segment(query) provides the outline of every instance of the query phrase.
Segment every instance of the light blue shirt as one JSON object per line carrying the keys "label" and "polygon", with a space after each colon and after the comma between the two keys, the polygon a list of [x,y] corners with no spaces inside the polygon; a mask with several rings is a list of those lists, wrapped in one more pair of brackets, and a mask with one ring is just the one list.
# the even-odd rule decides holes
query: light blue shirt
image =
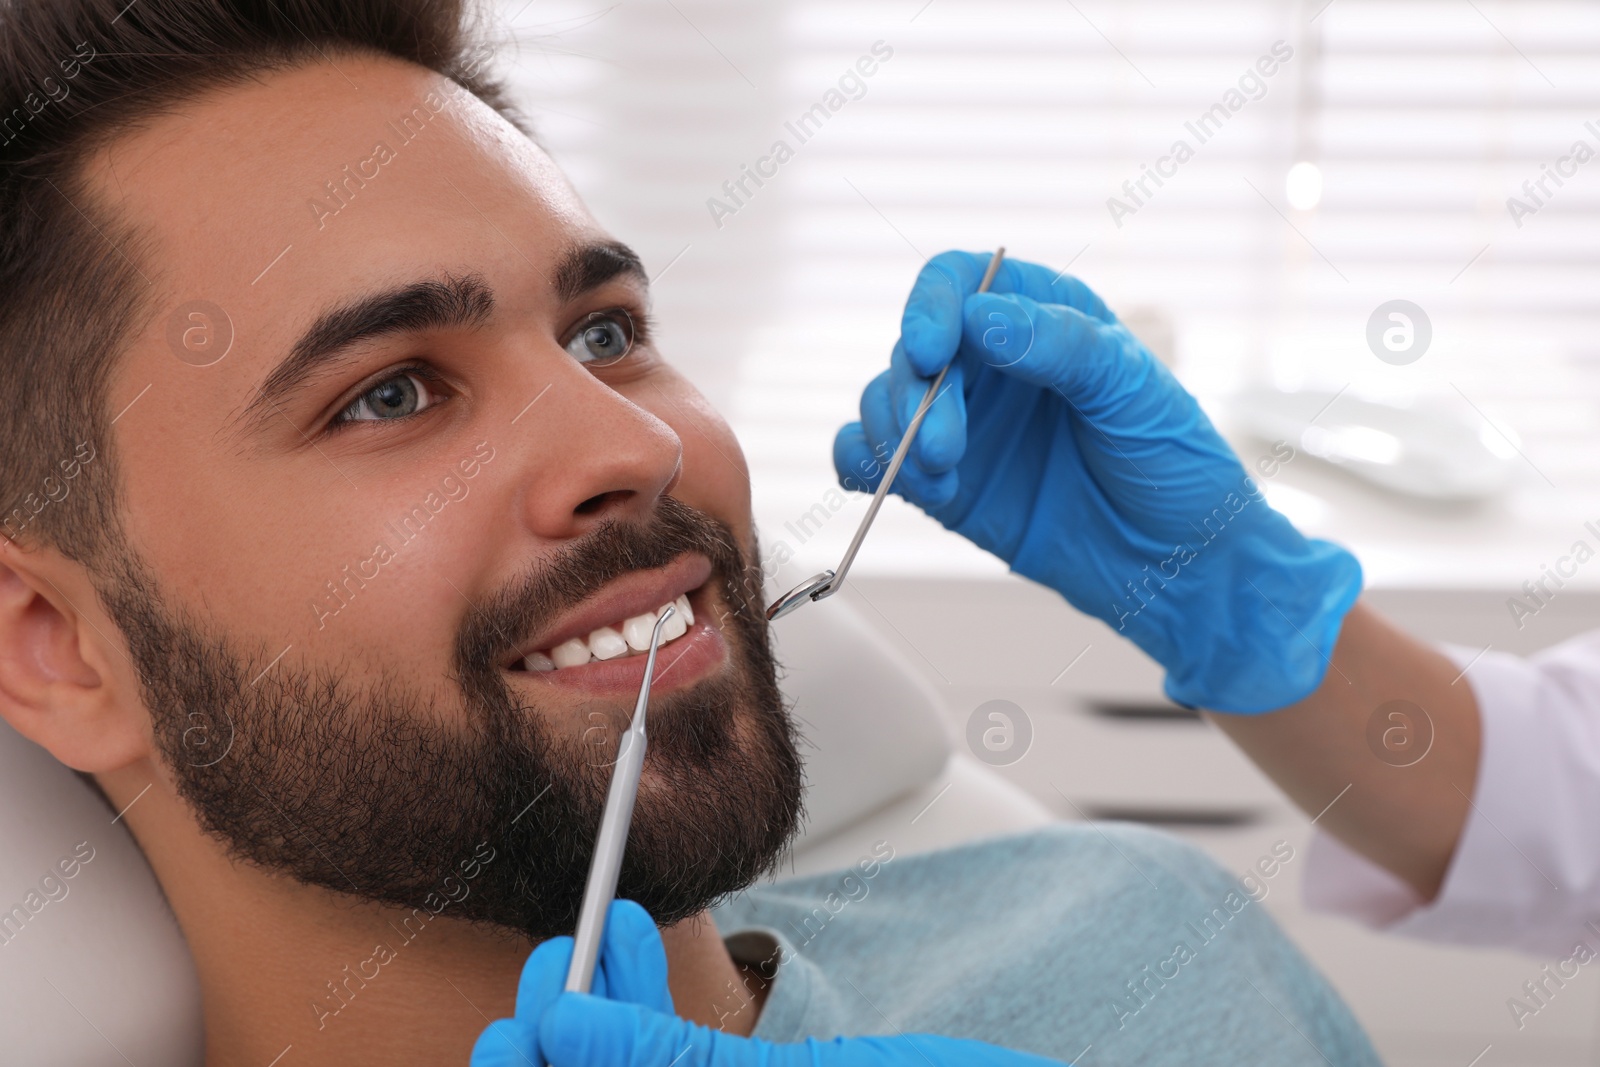
{"label": "light blue shirt", "polygon": [[[916,856],[893,857],[892,841],[852,869],[748,889],[712,912],[736,961],[777,974],[753,1035],[778,1043],[844,1035],[926,1033],[972,1038],[1091,1067],[1225,1064],[1322,1067],[1381,1062],[1351,1012],[1242,885],[1197,849],[1165,834],[1126,824],[1058,824],[1044,829]],[[720,1011],[754,1010],[734,996]]]}

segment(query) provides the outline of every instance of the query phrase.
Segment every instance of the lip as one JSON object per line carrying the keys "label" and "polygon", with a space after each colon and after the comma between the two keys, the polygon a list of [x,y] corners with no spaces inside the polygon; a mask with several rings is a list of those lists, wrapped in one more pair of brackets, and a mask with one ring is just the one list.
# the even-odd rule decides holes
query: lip
{"label": "lip", "polygon": [[[709,580],[713,567],[710,559],[702,553],[688,553],[662,568],[632,572],[616,579],[524,645],[509,668],[534,651],[550,649],[573,637],[585,637],[595,629],[645,613],[653,614],[679,596],[698,589]],[[691,598],[697,614],[696,630],[702,627],[699,605]],[[569,671],[584,670],[601,664],[565,668]],[[686,633],[680,642],[691,636]],[[642,681],[642,667],[638,676]]]}

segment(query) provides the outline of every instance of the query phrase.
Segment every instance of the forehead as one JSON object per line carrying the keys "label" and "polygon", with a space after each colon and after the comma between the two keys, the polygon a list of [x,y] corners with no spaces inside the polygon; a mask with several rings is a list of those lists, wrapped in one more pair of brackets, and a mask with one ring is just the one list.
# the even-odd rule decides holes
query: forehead
{"label": "forehead", "polygon": [[343,55],[284,71],[262,73],[244,84],[210,90],[111,143],[87,167],[91,189],[140,234],[137,262],[152,286],[155,315],[146,339],[164,337],[168,313],[196,302],[210,302],[225,311],[245,353],[281,349],[331,299],[445,269],[539,275],[560,249],[598,229],[562,174],[547,155],[485,104],[440,75],[393,59]]}

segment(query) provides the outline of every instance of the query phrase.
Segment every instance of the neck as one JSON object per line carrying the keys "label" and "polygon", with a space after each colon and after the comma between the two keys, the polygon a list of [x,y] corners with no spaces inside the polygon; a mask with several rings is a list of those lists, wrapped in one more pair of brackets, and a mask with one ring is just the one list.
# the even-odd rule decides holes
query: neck
{"label": "neck", "polygon": [[[361,901],[302,884],[232,859],[216,840],[206,836],[156,767],[144,762],[99,777],[102,786],[119,811],[151,782],[155,783],[124,816],[160,881],[196,962],[203,997],[207,1067],[272,1064],[291,1047],[295,1067],[371,1062],[393,1067],[465,1063],[477,1036],[491,1020],[513,1015],[518,978],[534,942],[512,932],[464,921],[452,913],[453,902],[443,897],[416,911]],[[728,952],[708,914],[702,913],[663,931],[672,1000],[682,1018],[744,1036],[753,1028],[759,1010],[729,1010],[752,1001]]]}

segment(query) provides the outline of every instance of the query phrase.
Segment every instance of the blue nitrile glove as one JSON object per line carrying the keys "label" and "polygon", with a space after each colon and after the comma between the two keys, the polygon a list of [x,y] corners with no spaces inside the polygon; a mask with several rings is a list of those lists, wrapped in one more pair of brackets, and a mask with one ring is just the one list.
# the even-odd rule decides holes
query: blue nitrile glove
{"label": "blue nitrile glove", "polygon": [[[657,928],[645,909],[633,901],[615,900],[610,904],[590,996],[572,995],[586,1001],[604,997],[672,1015],[672,1002],[666,982],[666,955]],[[514,1018],[495,1020],[479,1037],[470,1060],[471,1067],[548,1067],[539,1042],[539,1023],[552,1004],[562,997],[573,950],[573,938],[565,936],[542,941],[529,956],[520,977]]]}
{"label": "blue nitrile glove", "polygon": [[947,251],[924,265],[908,300],[889,369],[865,387],[861,422],[844,425],[834,443],[835,466],[846,489],[875,488],[933,375],[956,357],[892,489],[943,523],[1128,637],[1166,669],[1166,693],[1178,703],[1241,714],[1282,708],[1312,693],[1324,676],[1343,619],[1361,590],[1361,569],[1352,555],[1331,543],[1306,538],[1264,502],[1258,486],[1191,396],[1083,283],[1038,265],[1006,259],[987,294],[975,292],[990,256]]}
{"label": "blue nitrile glove", "polygon": [[479,1038],[472,1055],[471,1067],[1063,1067],[1056,1061],[974,1041],[925,1034],[817,1040],[787,1045],[734,1036],[680,1019],[674,1014],[667,982],[666,956],[658,930],[644,909],[631,901],[614,901],[610,908],[592,995],[562,993],[573,940],[567,936],[542,943],[530,956],[520,980],[515,1019],[494,1021]]}

